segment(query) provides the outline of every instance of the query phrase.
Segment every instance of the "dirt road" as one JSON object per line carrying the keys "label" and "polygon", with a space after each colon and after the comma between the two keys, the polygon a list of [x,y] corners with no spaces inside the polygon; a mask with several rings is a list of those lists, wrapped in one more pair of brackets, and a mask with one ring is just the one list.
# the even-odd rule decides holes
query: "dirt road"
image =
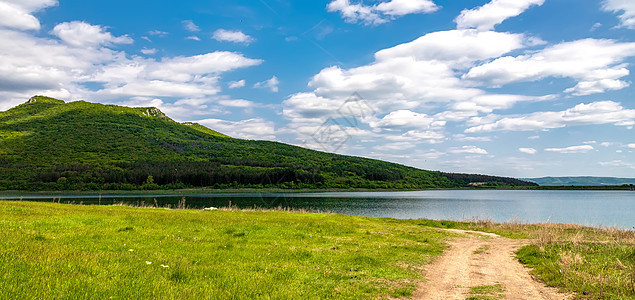
{"label": "dirt road", "polygon": [[521,265],[514,257],[514,252],[529,241],[503,238],[493,234],[480,233],[468,231],[450,230],[465,235],[449,242],[451,248],[431,266],[426,269],[426,280],[415,294],[415,299],[465,299],[471,297],[477,297],[496,299],[568,299],[568,295],[560,294],[554,289],[546,287],[531,277],[528,269]]}

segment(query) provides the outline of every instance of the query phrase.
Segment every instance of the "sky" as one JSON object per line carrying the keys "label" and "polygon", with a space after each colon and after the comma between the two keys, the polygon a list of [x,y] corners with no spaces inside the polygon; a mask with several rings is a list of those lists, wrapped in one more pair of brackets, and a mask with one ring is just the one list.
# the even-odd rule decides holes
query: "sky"
{"label": "sky", "polygon": [[278,141],[311,149],[385,160],[424,169],[526,178],[548,176],[600,176],[635,177],[635,95],[633,70],[635,63],[635,1],[629,0],[374,0],[323,0],[156,1],[0,0],[0,112],[25,102],[33,95],[44,95],[68,101],[83,100],[107,104],[157,107],[178,122],[192,121],[237,138]]}

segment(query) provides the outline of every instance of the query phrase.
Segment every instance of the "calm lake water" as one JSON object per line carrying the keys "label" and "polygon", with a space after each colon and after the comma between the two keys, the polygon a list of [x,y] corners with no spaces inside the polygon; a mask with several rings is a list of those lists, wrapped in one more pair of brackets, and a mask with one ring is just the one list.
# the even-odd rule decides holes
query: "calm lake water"
{"label": "calm lake water", "polygon": [[181,199],[185,196],[185,205],[190,208],[217,207],[235,206],[241,208],[270,208],[283,207],[334,212],[342,214],[377,217],[389,217],[403,219],[415,219],[419,218],[460,220],[473,219],[488,219],[499,222],[516,221],[533,223],[540,222],[572,223],[593,226],[615,226],[626,229],[635,229],[635,192],[625,191],[520,191],[498,190],[441,190],[435,191],[392,192],[345,192],[313,193],[211,194],[159,194],[75,195],[71,194],[39,195],[0,195],[0,199],[38,201],[108,205],[118,203],[138,205],[152,205],[156,202],[160,206],[176,207]]}

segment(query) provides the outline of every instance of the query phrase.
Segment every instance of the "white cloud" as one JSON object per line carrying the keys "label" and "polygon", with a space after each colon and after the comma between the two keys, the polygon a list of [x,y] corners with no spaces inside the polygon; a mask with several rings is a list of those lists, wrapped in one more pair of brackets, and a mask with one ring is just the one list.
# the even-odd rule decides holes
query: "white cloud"
{"label": "white cloud", "polygon": [[451,148],[448,152],[455,154],[476,154],[485,155],[489,153],[484,149],[480,148],[479,148],[475,146],[464,146],[460,148]]}
{"label": "white cloud", "polygon": [[283,102],[283,116],[295,123],[321,123],[329,117],[337,116],[337,109],[345,102],[318,96],[313,93],[299,93],[291,96]]}
{"label": "white cloud", "polygon": [[246,85],[246,81],[244,80],[238,80],[240,81],[235,81],[229,82],[228,87],[231,89],[241,88],[245,86]]}
{"label": "white cloud", "polygon": [[381,2],[371,6],[364,5],[363,3],[355,4],[351,4],[350,0],[333,0],[327,6],[328,12],[340,12],[345,21],[351,23],[361,23],[365,25],[377,25],[385,23],[395,18],[410,14],[430,13],[436,11],[439,7],[430,0],[392,0]]}
{"label": "white cloud", "polygon": [[534,81],[549,77],[569,77],[580,81],[577,86],[566,91],[579,95],[602,92],[606,90],[624,88],[629,84],[618,79],[630,74],[624,61],[628,58],[635,56],[635,43],[620,43],[612,40],[584,39],[571,42],[566,42],[549,47],[537,52],[516,57],[505,56],[490,62],[473,68],[462,78],[494,86],[498,86],[515,82]]}
{"label": "white cloud", "polygon": [[220,51],[200,55],[185,57],[164,57],[159,62],[152,59],[142,60],[138,58],[132,61],[125,61],[119,64],[105,66],[102,73],[94,75],[93,81],[106,82],[106,89],[98,92],[102,96],[114,95],[119,96],[177,97],[201,97],[218,94],[221,90],[218,84],[219,74],[236,69],[260,64],[262,60],[250,59],[238,53]]}
{"label": "white cloud", "polygon": [[275,76],[274,75],[271,79],[256,83],[254,86],[256,88],[267,88],[272,92],[277,93],[279,89],[278,90],[279,81],[277,77]]}
{"label": "white cloud", "polygon": [[592,150],[594,150],[594,147],[590,145],[581,145],[579,146],[572,146],[564,148],[549,148],[545,149],[545,151],[552,152],[556,152],[565,154],[580,153],[586,153]]}
{"label": "white cloud", "polygon": [[464,132],[469,133],[499,131],[529,131],[559,128],[567,126],[580,125],[603,124],[613,124],[617,126],[632,126],[635,119],[635,109],[624,109],[619,103],[611,101],[600,101],[587,104],[582,103],[572,108],[563,111],[555,112],[538,112],[526,115],[511,117],[504,117],[495,121],[468,128]]}
{"label": "white cloud", "polygon": [[255,106],[254,105],[254,103],[250,101],[241,99],[236,99],[238,100],[222,100],[218,101],[218,103],[224,106],[233,107],[246,108]]}
{"label": "white cloud", "polygon": [[370,122],[370,126],[374,128],[380,128],[386,130],[401,130],[405,129],[412,130],[424,130],[433,127],[443,127],[446,123],[442,121],[435,121],[434,118],[430,117],[425,114],[416,113],[409,110],[398,110],[390,113],[381,119],[374,122]]}
{"label": "white cloud", "polygon": [[620,26],[625,27],[631,29],[635,29],[635,2],[628,0],[605,0],[602,7],[606,11],[615,13],[619,13],[619,18],[621,22]]}
{"label": "white cloud", "polygon": [[514,17],[519,15],[532,6],[537,5],[539,6],[543,4],[545,0],[492,0],[492,1],[480,7],[469,10],[463,10],[459,16],[455,20],[458,28],[476,28],[479,30],[492,30],[494,27],[510,17]]}
{"label": "white cloud", "polygon": [[163,37],[169,34],[168,32],[157,30],[152,30],[147,33],[153,36],[156,36]]}
{"label": "white cloud", "polygon": [[31,14],[44,8],[57,5],[59,1],[55,0],[5,0],[0,2],[0,27],[6,27],[21,30],[39,30],[41,26],[39,20]]}
{"label": "white cloud", "polygon": [[530,44],[535,43],[535,40],[527,38],[522,34],[503,33],[490,31],[486,32],[481,32],[474,30],[464,30],[454,30],[434,32],[426,34],[411,42],[405,43],[394,47],[379,51],[375,55],[376,60],[380,62],[402,57],[411,57],[421,61],[430,61],[435,60],[449,63],[453,66],[460,65],[468,65],[474,62],[498,57],[514,50],[522,48]]}
{"label": "white cloud", "polygon": [[565,90],[566,93],[572,93],[573,95],[580,96],[594,94],[598,93],[602,93],[609,90],[619,90],[627,87],[631,84],[620,80],[612,79],[602,79],[595,81],[583,81],[579,82],[576,86]]}
{"label": "white cloud", "polygon": [[439,8],[433,1],[427,0],[391,0],[386,2],[382,2],[374,6],[375,10],[385,15],[392,16],[402,16],[410,14],[429,13],[437,11]]}
{"label": "white cloud", "polygon": [[519,148],[518,150],[523,153],[532,155],[537,153],[537,150],[533,148]]}
{"label": "white cloud", "polygon": [[189,20],[185,20],[181,22],[183,23],[182,24],[187,31],[193,32],[197,32],[201,30],[193,21]]}
{"label": "white cloud", "polygon": [[[32,95],[41,94],[69,100],[80,99],[88,99],[92,101],[114,101],[124,98],[146,97],[152,99],[175,97],[181,98],[218,96],[220,92],[219,79],[224,72],[260,64],[261,60],[248,58],[239,53],[221,51],[186,57],[165,57],[158,59],[148,58],[110,49],[111,44],[131,41],[127,36],[115,37],[105,27],[79,22],[70,22],[58,25],[51,33],[57,35],[64,43],[52,37],[36,37],[29,33],[11,30],[0,29],[0,73],[0,96],[3,100],[2,106],[23,102]],[[147,54],[154,51],[151,49],[144,49]]]}
{"label": "white cloud", "polygon": [[223,29],[219,29],[214,32],[212,37],[216,40],[222,42],[229,42],[246,44],[247,45],[256,40],[252,36],[247,35],[240,31],[227,30]]}
{"label": "white cloud", "polygon": [[255,118],[241,121],[229,121],[217,119],[207,119],[195,121],[201,124],[235,138],[264,140],[269,139],[275,139],[275,130],[274,123],[270,121],[267,121],[261,118]]}
{"label": "white cloud", "polygon": [[79,21],[74,21],[70,22],[61,23],[55,26],[51,32],[53,34],[69,45],[77,47],[94,47],[102,45],[119,44],[129,44],[134,43],[132,39],[126,35],[117,37],[114,36],[103,27],[98,25],[93,25]]}
{"label": "white cloud", "polygon": [[[309,84],[314,92],[294,94],[283,103],[283,116],[292,122],[287,128],[301,135],[297,128],[324,122],[329,118],[341,118],[337,110],[354,91],[364,97],[364,102],[375,109],[371,117],[361,118],[359,125],[368,126],[375,131],[366,138],[403,142],[408,141],[442,142],[446,139],[444,131],[447,122],[460,122],[483,113],[490,113],[495,110],[511,108],[514,104],[523,101],[542,101],[554,98],[551,96],[494,95],[473,87],[460,78],[460,74],[480,61],[488,61],[509,52],[541,42],[521,34],[486,32],[468,29],[428,33],[414,41],[379,51],[375,55],[375,61],[367,65],[346,69],[336,66],[325,68],[313,77]],[[372,136],[382,132],[391,134]]]}
{"label": "white cloud", "polygon": [[157,49],[153,48],[152,49],[144,48],[140,51],[140,52],[146,55],[153,55],[157,53]]}
{"label": "white cloud", "polygon": [[614,167],[635,169],[635,164],[628,162],[627,162],[620,160],[615,160],[611,161],[601,162],[599,164],[604,167]]}
{"label": "white cloud", "polygon": [[635,149],[635,143],[631,144],[626,145],[630,148]]}
{"label": "white cloud", "polygon": [[390,152],[406,150],[411,149],[416,147],[416,145],[412,143],[408,142],[399,142],[395,143],[390,143],[379,145],[374,147],[375,150],[384,151],[390,151]]}
{"label": "white cloud", "polygon": [[195,36],[189,36],[185,38],[188,40],[200,41],[201,39],[199,37]]}

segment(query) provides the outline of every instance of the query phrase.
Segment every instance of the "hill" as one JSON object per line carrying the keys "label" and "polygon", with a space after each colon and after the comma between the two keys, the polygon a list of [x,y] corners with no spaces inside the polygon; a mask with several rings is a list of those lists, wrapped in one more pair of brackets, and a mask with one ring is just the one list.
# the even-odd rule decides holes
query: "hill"
{"label": "hill", "polygon": [[[439,172],[427,171],[372,159],[331,154],[275,142],[236,139],[194,123],[177,123],[155,108],[134,108],[99,104],[82,101],[66,103],[61,100],[36,95],[25,103],[0,113],[0,190],[101,190],[168,189],[199,187],[230,188],[248,187],[253,188],[273,187],[282,188],[366,188],[411,189],[464,187],[470,181],[453,179]],[[481,176],[478,181],[500,182],[498,177]],[[511,180],[517,185],[534,185],[520,180]]]}
{"label": "hill", "polygon": [[532,178],[524,179],[524,180],[536,183],[542,186],[618,186],[628,184],[635,184],[635,178],[626,178],[604,177],[598,177],[585,176],[581,177],[552,177]]}

